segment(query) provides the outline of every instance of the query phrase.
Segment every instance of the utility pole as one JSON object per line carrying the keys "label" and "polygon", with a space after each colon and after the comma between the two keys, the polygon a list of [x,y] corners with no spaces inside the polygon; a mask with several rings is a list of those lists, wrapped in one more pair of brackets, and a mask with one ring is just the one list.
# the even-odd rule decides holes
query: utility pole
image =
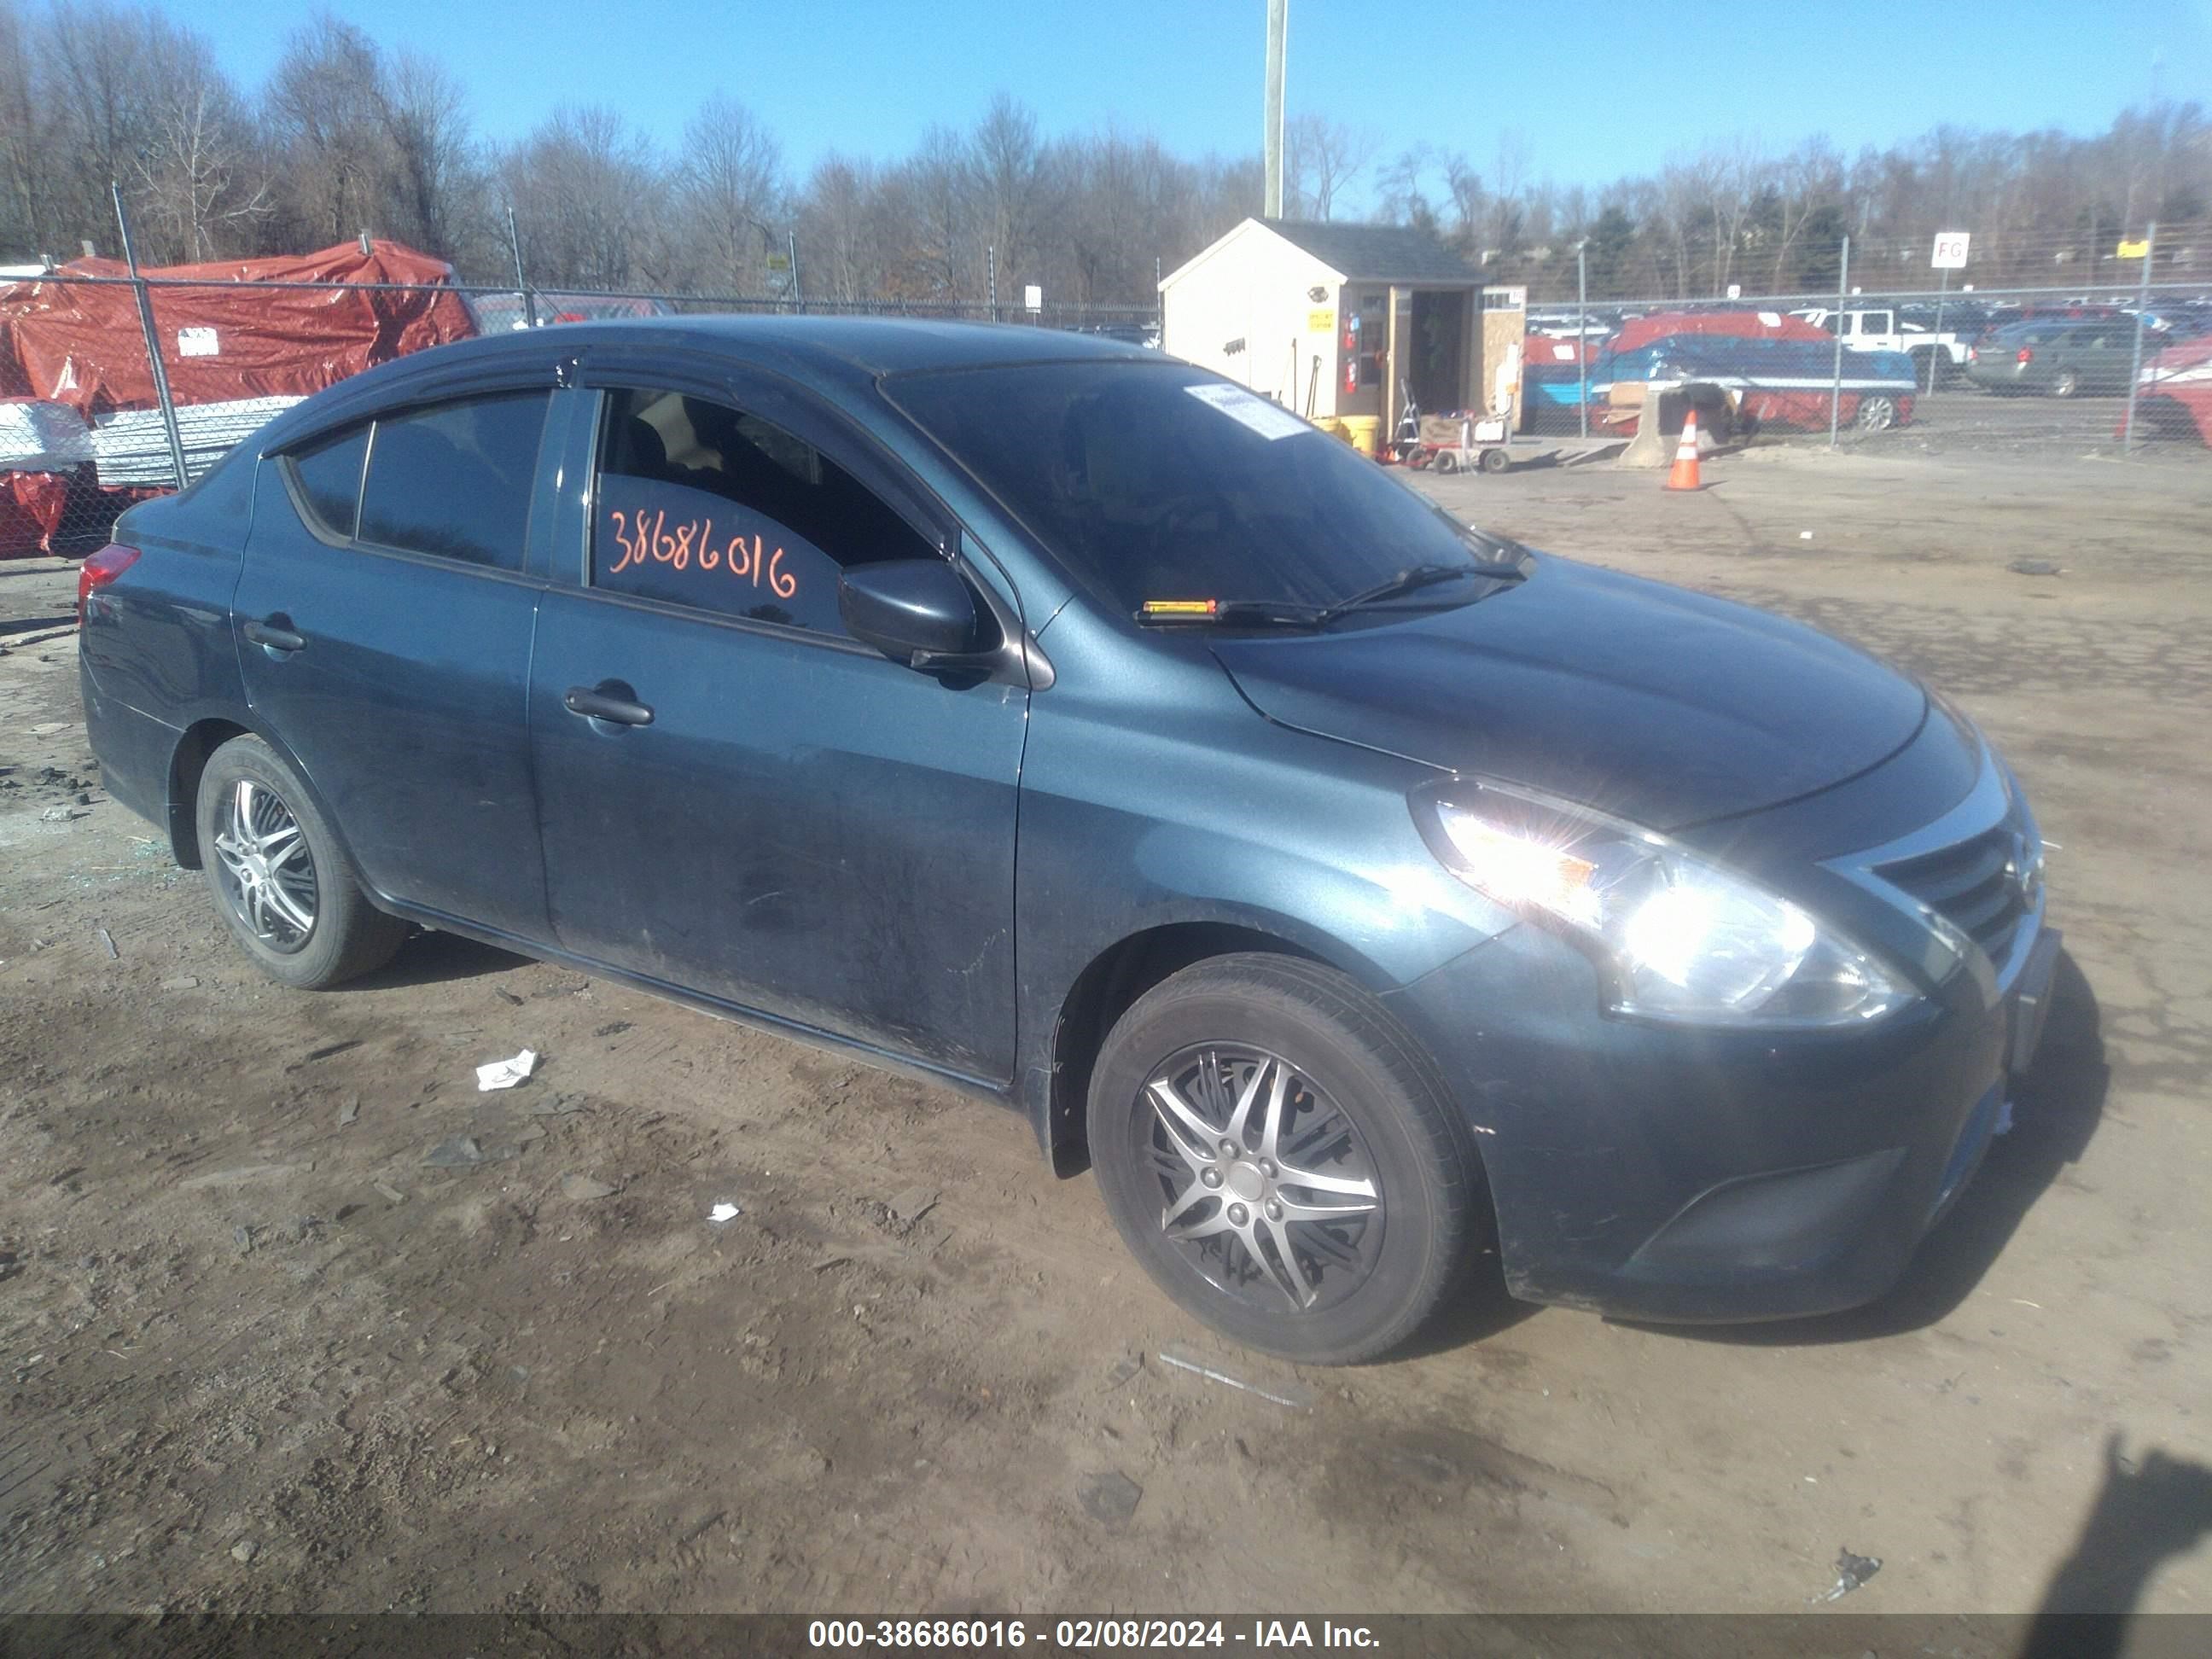
{"label": "utility pole", "polygon": [[802,314],[805,310],[800,283],[800,271],[796,251],[795,228],[787,231],[787,255],[790,269],[790,283],[791,295],[795,311]]}
{"label": "utility pole", "polygon": [[161,354],[148,286],[140,275],[119,184],[111,179],[111,190],[123,250],[135,294],[150,367],[152,380],[162,416],[178,490],[183,490],[190,483],[177,416]]}
{"label": "utility pole", "polygon": [[987,244],[987,289],[991,320],[994,322],[1000,320],[998,308],[995,257],[995,244]]}
{"label": "utility pole", "polygon": [[1284,214],[1285,88],[1287,0],[1267,0],[1265,95],[1264,100],[1265,216],[1279,219]]}

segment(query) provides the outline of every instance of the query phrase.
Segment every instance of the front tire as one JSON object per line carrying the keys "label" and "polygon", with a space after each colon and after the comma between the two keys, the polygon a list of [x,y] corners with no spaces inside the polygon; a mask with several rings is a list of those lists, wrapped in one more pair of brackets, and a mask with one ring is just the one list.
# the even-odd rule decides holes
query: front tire
{"label": "front tire", "polygon": [[2078,394],[2082,386],[2079,372],[2071,368],[2059,370],[2051,385],[2051,395],[2057,398],[2071,398]]}
{"label": "front tire", "polygon": [[1341,974],[1300,958],[1240,954],[1209,960],[1178,973],[1140,997],[1112,1028],[1093,1066],[1089,1105],[1090,1150],[1105,1203],[1127,1245],[1158,1285],[1198,1319],[1240,1343],[1299,1362],[1336,1365],[1372,1359],[1411,1340],[1462,1274],[1476,1231],[1474,1153],[1432,1066],[1382,1008]]}
{"label": "front tire", "polygon": [[384,964],[407,935],[408,925],[373,908],[355,881],[331,830],[294,770],[263,739],[248,735],[234,738],[214,751],[201,775],[195,817],[204,870],[217,909],[246,954],[270,978],[301,989],[325,989]]}

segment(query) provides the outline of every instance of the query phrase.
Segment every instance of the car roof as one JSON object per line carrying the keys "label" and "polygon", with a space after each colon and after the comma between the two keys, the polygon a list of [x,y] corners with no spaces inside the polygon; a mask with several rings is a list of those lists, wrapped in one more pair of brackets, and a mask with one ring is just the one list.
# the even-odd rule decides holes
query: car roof
{"label": "car roof", "polygon": [[1094,360],[1162,362],[1160,353],[1106,336],[1023,325],[967,322],[922,318],[711,315],[588,320],[480,337],[412,353],[341,382],[281,415],[264,429],[264,453],[310,433],[352,422],[412,397],[465,396],[476,374],[489,382],[525,365],[552,365],[593,348],[655,346],[697,353],[729,367],[754,367],[799,380],[854,387],[891,374],[1036,362]]}

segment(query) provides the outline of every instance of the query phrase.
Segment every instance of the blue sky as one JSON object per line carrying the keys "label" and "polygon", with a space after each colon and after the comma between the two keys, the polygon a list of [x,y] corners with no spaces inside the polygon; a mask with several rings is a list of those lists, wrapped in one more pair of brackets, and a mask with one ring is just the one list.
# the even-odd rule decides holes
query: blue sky
{"label": "blue sky", "polygon": [[[1655,167],[1668,151],[1744,134],[1780,148],[1822,131],[1849,153],[1951,122],[1971,127],[2095,131],[2151,90],[2154,52],[2166,96],[2212,97],[2212,0],[2124,0],[2118,6],[1949,0],[1917,8],[1596,3],[1565,9],[1454,0],[1412,9],[1361,0],[1290,0],[1289,103],[1376,131],[1387,155],[1418,140],[1464,151],[1486,169],[1507,131],[1525,143],[1534,177],[1587,185]],[[1117,123],[1187,154],[1258,148],[1265,0],[717,0],[667,9],[617,0],[360,0],[332,8],[388,47],[428,51],[459,75],[484,136],[511,140],[562,101],[615,104],[660,140],[672,141],[699,100],[719,88],[751,106],[778,133],[798,170],[833,148],[886,157],[903,153],[933,120],[964,126],[1003,88],[1028,100],[1052,134]],[[308,0],[228,0],[222,7],[160,0],[173,15],[210,36],[228,71],[250,87],[267,76],[287,34],[311,15]]]}

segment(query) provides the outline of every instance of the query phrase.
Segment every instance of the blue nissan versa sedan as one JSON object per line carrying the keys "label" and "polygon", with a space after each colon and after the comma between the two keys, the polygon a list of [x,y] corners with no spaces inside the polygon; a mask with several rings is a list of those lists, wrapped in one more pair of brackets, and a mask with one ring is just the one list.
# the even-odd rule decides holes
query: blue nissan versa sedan
{"label": "blue nissan versa sedan", "polygon": [[2014,777],[1967,720],[1855,648],[1757,611],[1532,551],[1458,523],[1354,452],[1242,387],[1136,347],[1065,333],[883,320],[673,319],[577,325],[442,348],[365,374],[290,410],[183,495],[135,507],[81,576],[82,698],[107,787],[167,831],[247,954],[284,984],[319,988],[379,965],[415,926],[493,942],[985,1094],[1017,1109],[1063,1173],[1087,1158],[1127,1247],[1191,1314],[1243,1342],[1307,1362],[1357,1362],[1404,1342],[1493,1240],[1514,1295],[1645,1320],[1696,1322],[1812,1315],[1880,1296],[1975,1167],[2037,1042],[2054,960],[2037,827]]}

